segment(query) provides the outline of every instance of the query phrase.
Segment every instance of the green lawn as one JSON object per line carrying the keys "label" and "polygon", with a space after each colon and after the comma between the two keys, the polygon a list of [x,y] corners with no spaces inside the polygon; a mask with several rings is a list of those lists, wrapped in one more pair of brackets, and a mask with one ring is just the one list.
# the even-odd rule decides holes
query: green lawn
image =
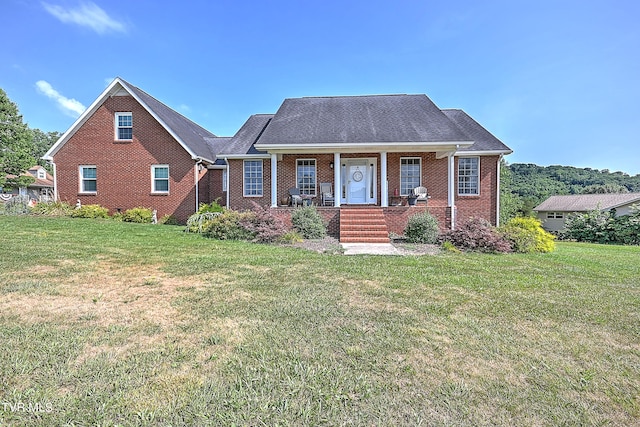
{"label": "green lawn", "polygon": [[249,425],[253,426],[322,425],[522,425],[640,425],[640,248],[560,243],[555,253],[534,255],[449,254],[400,257],[324,255],[293,248],[211,240],[183,233],[180,227],[129,224],[110,221],[0,216],[0,425]]}

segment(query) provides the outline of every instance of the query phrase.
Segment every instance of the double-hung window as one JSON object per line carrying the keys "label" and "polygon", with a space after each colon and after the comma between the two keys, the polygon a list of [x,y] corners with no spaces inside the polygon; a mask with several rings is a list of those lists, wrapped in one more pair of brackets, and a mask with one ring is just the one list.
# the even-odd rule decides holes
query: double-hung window
{"label": "double-hung window", "polygon": [[316,196],[316,159],[297,159],[296,178],[297,186],[301,194],[312,196]]}
{"label": "double-hung window", "polygon": [[151,165],[152,187],[152,193],[169,193],[169,165]]}
{"label": "double-hung window", "polygon": [[246,197],[259,197],[263,195],[263,160],[243,160],[243,195]]}
{"label": "double-hung window", "polygon": [[115,139],[119,141],[129,141],[133,139],[132,132],[133,132],[132,113],[130,112],[117,112],[115,115]]}
{"label": "double-hung window", "polygon": [[458,195],[479,195],[479,157],[460,157],[458,160]]}
{"label": "double-hung window", "polygon": [[84,165],[79,167],[79,176],[80,180],[79,184],[80,193],[97,193],[97,169],[95,165]]}
{"label": "double-hung window", "polygon": [[409,195],[414,188],[421,186],[421,158],[400,158],[400,194],[404,196]]}

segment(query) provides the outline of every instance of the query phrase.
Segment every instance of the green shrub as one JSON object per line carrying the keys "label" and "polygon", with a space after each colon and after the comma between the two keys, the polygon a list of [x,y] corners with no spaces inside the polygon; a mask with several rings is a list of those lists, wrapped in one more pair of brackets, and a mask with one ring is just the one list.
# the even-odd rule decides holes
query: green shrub
{"label": "green shrub", "polygon": [[208,227],[208,223],[216,217],[222,213],[216,212],[202,212],[204,213],[197,212],[190,216],[187,221],[186,231],[193,233],[198,233],[202,234]]}
{"label": "green shrub", "polygon": [[306,239],[320,239],[325,237],[327,233],[326,227],[322,217],[317,210],[315,206],[303,206],[295,209],[292,213],[291,221],[294,228],[297,231]]}
{"label": "green shrub", "polygon": [[629,215],[615,216],[615,210],[608,212],[602,212],[598,210],[591,211],[584,214],[570,216],[565,224],[565,228],[561,234],[561,238],[579,241],[597,243],[628,244],[636,245],[640,244],[640,209],[637,205],[633,205]]}
{"label": "green shrub", "polygon": [[203,224],[203,229],[202,233],[204,236],[220,240],[252,240],[255,236],[243,226],[241,222],[249,220],[249,217],[256,215],[251,212],[245,212],[241,213],[233,210],[227,210],[216,215],[210,220]]}
{"label": "green shrub", "polygon": [[162,217],[159,221],[160,224],[167,225],[182,225],[185,223],[181,223],[175,216],[171,214],[167,214]]}
{"label": "green shrub", "polygon": [[109,218],[109,211],[108,209],[97,204],[90,204],[88,205],[82,205],[81,207],[74,209],[71,213],[71,217],[76,218]]}
{"label": "green shrub", "polygon": [[283,243],[293,244],[294,243],[301,243],[303,240],[303,236],[296,231],[290,231],[281,236],[280,241]]}
{"label": "green shrub", "polygon": [[23,196],[19,195],[13,197],[7,201],[4,205],[4,213],[7,215],[21,215],[28,214],[30,211],[29,203],[31,199],[27,196]]}
{"label": "green shrub", "polygon": [[427,212],[421,212],[410,217],[404,232],[404,234],[408,242],[413,243],[433,244],[437,241],[439,233],[439,226],[436,218]]}
{"label": "green shrub", "polygon": [[59,202],[42,202],[38,203],[31,209],[31,213],[36,215],[57,216],[70,216],[71,212],[73,211],[73,207],[66,203],[57,201]]}
{"label": "green shrub", "polygon": [[130,209],[126,210],[122,216],[122,221],[126,222],[139,223],[151,223],[152,221],[153,212],[151,209],[142,207],[137,207]]}
{"label": "green shrub", "polygon": [[555,236],[543,229],[539,219],[532,217],[516,217],[508,221],[506,225],[500,228],[505,238],[510,241],[515,252],[525,253],[542,252],[552,252],[555,248]]}
{"label": "green shrub", "polygon": [[205,203],[200,204],[198,211],[196,212],[197,214],[210,213],[220,213],[224,211],[224,207],[219,204],[218,202],[219,198],[209,204],[205,204]]}

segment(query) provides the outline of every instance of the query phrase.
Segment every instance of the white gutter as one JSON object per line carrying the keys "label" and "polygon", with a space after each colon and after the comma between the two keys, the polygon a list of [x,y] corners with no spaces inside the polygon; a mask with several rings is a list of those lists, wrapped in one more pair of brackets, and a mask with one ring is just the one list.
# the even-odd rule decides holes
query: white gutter
{"label": "white gutter", "polygon": [[59,197],[58,195],[57,176],[57,171],[56,164],[54,163],[52,158],[51,157],[51,162],[53,169],[53,174],[54,194],[54,202],[57,202]]}

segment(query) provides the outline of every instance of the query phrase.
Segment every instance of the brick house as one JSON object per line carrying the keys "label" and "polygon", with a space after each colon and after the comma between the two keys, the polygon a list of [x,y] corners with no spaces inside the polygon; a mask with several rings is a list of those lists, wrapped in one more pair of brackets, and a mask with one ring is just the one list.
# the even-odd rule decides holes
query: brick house
{"label": "brick house", "polygon": [[207,167],[214,164],[215,160],[211,141],[215,135],[158,101],[140,89],[117,77],[94,102],[48,151],[43,158],[53,163],[55,192],[57,199],[73,204],[79,199],[82,204],[99,204],[110,209],[111,214],[139,206],[157,209],[158,219],[165,215],[172,215],[182,222],[196,210],[200,202],[209,203],[209,176]]}
{"label": "brick house", "polygon": [[[425,95],[390,95],[300,98],[286,99],[275,114],[252,115],[232,138],[217,137],[125,81],[117,78],[49,151],[46,158],[55,164],[56,188],[60,198],[101,204],[112,209],[144,206],[156,208],[159,215],[172,214],[183,221],[201,203],[217,199],[232,209],[250,209],[254,203],[270,207],[286,220],[290,218],[290,190],[296,188],[304,202],[316,204],[329,225],[329,232],[343,241],[388,241],[389,232],[401,234],[410,215],[426,209],[437,218],[442,229],[451,228],[459,220],[478,215],[496,224],[499,216],[499,167],[501,157],[513,151],[461,110],[441,110]],[[426,187],[428,195],[411,207],[411,189]],[[333,196],[328,203],[320,192],[321,184],[330,186]]]}

